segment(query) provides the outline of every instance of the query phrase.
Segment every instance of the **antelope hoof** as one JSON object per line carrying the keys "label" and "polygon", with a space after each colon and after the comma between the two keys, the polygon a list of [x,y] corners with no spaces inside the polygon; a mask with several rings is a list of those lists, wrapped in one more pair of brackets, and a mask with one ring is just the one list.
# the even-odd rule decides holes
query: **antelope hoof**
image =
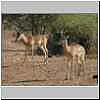
{"label": "antelope hoof", "polygon": [[68,80],[67,76],[66,78],[65,76],[65,80]]}
{"label": "antelope hoof", "polygon": [[44,62],[45,66],[47,63],[48,62]]}
{"label": "antelope hoof", "polygon": [[48,62],[47,60],[45,61],[44,62],[45,65],[49,63]]}

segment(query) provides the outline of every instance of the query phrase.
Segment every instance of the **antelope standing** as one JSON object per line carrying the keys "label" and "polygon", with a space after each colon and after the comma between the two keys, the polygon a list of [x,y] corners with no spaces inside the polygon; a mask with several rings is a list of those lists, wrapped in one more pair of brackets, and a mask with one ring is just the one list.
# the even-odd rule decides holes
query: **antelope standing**
{"label": "antelope standing", "polygon": [[[76,71],[75,66],[75,60],[79,66],[80,68],[79,67],[78,71],[78,75],[80,75],[80,69],[81,68],[82,71],[84,71],[84,67],[83,69],[84,66],[81,66],[85,64],[85,56],[86,52],[83,46],[79,44],[74,43],[69,45],[68,42],[68,37],[66,38],[63,37],[63,38],[60,43],[61,43],[64,49],[64,55],[67,56],[67,61],[69,69],[72,69],[70,70],[75,69]],[[72,78],[71,77],[70,75],[73,73],[71,72],[68,73],[68,78]]]}
{"label": "antelope standing", "polygon": [[[48,39],[47,35],[41,35],[31,36],[27,36],[24,34],[17,32],[17,34],[15,42],[18,41],[22,40],[21,41],[25,44],[26,48],[28,44],[29,45],[32,47],[32,59],[33,61],[34,51],[35,46],[38,47],[39,47],[43,50],[44,56],[44,64],[47,64],[48,62],[48,54],[47,43]],[[26,56],[26,53],[25,54]],[[26,57],[25,58],[26,60]]]}

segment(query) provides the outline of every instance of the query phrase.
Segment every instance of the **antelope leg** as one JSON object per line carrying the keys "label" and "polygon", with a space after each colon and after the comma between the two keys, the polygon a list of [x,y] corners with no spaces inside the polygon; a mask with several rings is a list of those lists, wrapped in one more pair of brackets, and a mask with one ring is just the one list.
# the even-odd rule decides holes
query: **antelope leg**
{"label": "antelope leg", "polygon": [[25,46],[25,54],[24,58],[23,63],[26,61],[27,57],[27,48]]}
{"label": "antelope leg", "polygon": [[41,48],[43,50],[44,54],[44,64],[47,64],[47,58],[46,51],[42,45]]}
{"label": "antelope leg", "polygon": [[77,72],[75,72],[76,66],[75,62],[76,58],[74,57],[73,56],[72,65],[72,76],[74,80],[76,77],[75,73]]}
{"label": "antelope leg", "polygon": [[46,52],[46,57],[45,60],[46,58],[46,63],[48,63],[48,50],[45,46],[44,48]]}
{"label": "antelope leg", "polygon": [[32,44],[32,63],[34,63],[34,44]]}
{"label": "antelope leg", "polygon": [[71,65],[72,67],[70,60],[68,63],[68,79],[71,80]]}

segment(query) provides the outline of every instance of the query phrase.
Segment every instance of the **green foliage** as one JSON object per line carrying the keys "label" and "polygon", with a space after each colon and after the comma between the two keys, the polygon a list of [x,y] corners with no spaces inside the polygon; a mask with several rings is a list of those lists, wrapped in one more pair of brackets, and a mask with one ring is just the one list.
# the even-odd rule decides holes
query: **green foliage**
{"label": "green foliage", "polygon": [[[5,27],[3,28],[7,29],[17,31],[15,30],[23,32],[27,34],[45,34],[51,32],[53,36],[53,38],[52,40],[56,48],[57,44],[57,43],[60,39],[61,30],[62,31],[63,31],[65,36],[69,35],[70,36],[69,43],[74,42],[80,43],[80,44],[84,45],[89,54],[89,51],[92,47],[94,51],[94,48],[97,49],[97,44],[98,22],[98,18],[97,14],[3,14],[2,17],[2,22],[3,22]],[[96,49],[95,51],[97,51]]]}

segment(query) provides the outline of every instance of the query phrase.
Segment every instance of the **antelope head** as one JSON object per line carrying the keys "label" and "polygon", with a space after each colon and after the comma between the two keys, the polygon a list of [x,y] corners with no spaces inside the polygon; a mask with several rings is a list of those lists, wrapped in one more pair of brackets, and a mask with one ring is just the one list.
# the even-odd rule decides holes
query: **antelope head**
{"label": "antelope head", "polygon": [[15,42],[19,41],[21,39],[22,35],[19,31],[18,33],[17,31],[16,36]]}
{"label": "antelope head", "polygon": [[64,35],[61,35],[61,39],[60,40],[59,45],[62,45],[63,48],[66,44],[68,47],[68,43],[69,35],[65,37]]}

